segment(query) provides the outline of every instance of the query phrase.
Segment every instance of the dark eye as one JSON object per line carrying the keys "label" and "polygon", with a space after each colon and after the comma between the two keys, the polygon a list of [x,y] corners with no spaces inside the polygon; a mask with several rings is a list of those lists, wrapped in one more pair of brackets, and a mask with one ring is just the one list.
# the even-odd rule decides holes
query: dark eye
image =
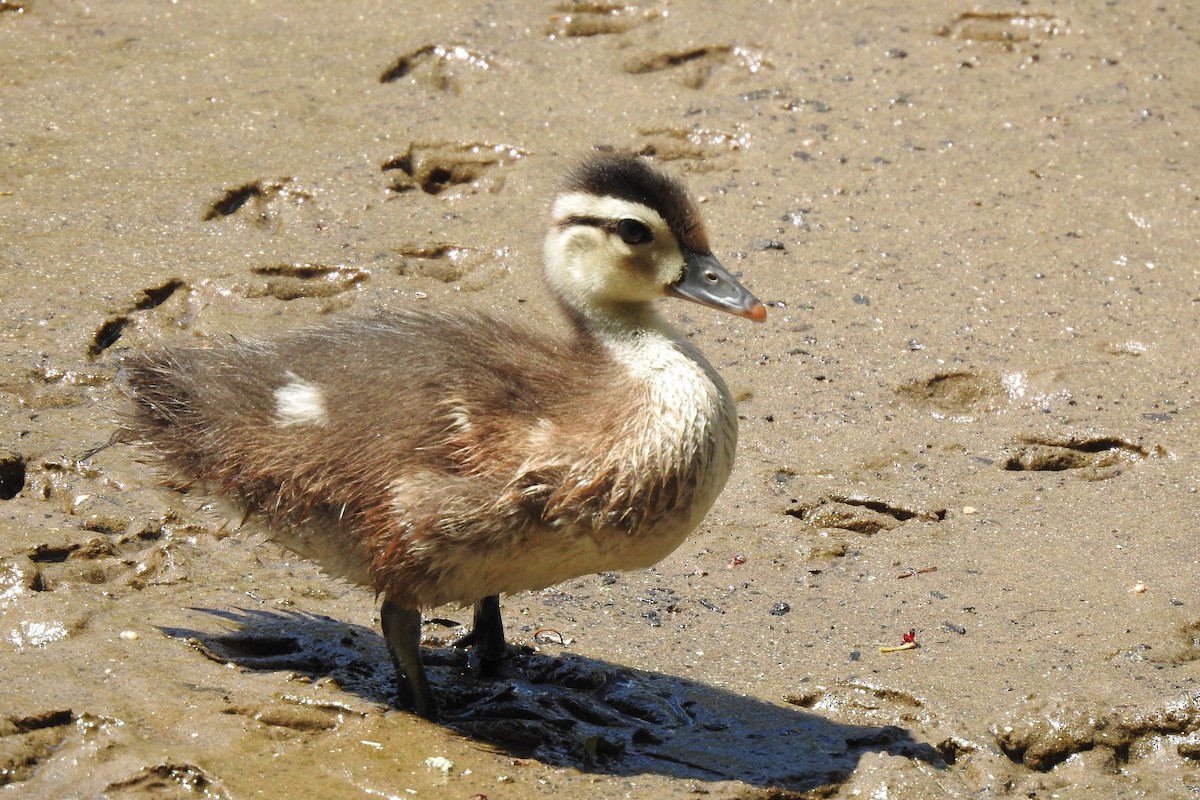
{"label": "dark eye", "polygon": [[618,221],[616,228],[617,233],[626,244],[634,245],[651,242],[653,238],[651,231],[646,225],[635,219],[626,218]]}

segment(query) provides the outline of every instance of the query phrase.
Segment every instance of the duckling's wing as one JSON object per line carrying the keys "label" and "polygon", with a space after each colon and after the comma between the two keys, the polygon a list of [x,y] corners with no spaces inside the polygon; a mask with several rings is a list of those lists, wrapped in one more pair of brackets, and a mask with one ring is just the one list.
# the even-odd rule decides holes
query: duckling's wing
{"label": "duckling's wing", "polygon": [[481,315],[452,316],[430,312],[411,312],[310,328],[272,340],[212,349],[174,349],[130,357],[124,364],[125,379],[134,401],[123,438],[148,442],[188,481],[200,481],[267,513],[303,514],[313,507],[352,509],[411,474],[462,474],[487,442],[489,459],[524,458],[503,443],[520,438],[558,403],[565,385],[595,379],[572,351],[571,341],[529,333],[518,326]]}

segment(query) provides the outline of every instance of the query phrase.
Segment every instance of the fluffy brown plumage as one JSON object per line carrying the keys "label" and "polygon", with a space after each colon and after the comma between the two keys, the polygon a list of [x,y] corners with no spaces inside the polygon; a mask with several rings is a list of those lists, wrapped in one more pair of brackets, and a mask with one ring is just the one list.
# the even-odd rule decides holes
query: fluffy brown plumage
{"label": "fluffy brown plumage", "polygon": [[261,517],[279,541],[336,574],[373,587],[384,599],[384,628],[400,680],[401,699],[431,718],[437,711],[419,660],[419,609],[450,602],[476,603],[476,645],[495,658],[504,647],[496,595],[545,586],[588,572],[649,566],[671,552],[699,522],[725,484],[736,443],[736,413],[727,388],[703,357],[659,318],[652,303],[667,292],[759,320],[766,312],[712,257],[696,209],[679,184],[631,157],[609,156],[586,162],[571,173],[556,205],[547,247],[548,281],[573,324],[566,335],[549,334],[479,313],[409,311],[312,327],[269,340],[211,349],[166,350],[129,357],[123,366],[133,403],[123,438],[149,444],[172,473]]}
{"label": "fluffy brown plumage", "polygon": [[[589,337],[560,341],[486,315],[413,312],[311,328],[270,341],[212,350],[169,350],[130,357],[124,366],[135,402],[130,427],[184,477],[263,515],[279,539],[338,573],[370,585],[404,607],[429,607],[449,602],[472,603],[495,592],[442,580],[455,547],[495,551],[502,561],[515,556],[512,538],[531,527],[637,529],[649,511],[688,501],[679,486],[690,465],[682,462],[635,475],[628,467],[634,446],[626,441],[629,420],[618,414],[595,414],[598,408],[638,408],[645,390],[622,374]],[[325,423],[279,425],[276,392],[298,378],[321,389],[328,412]],[[553,421],[555,443],[531,448],[531,434]],[[313,539],[329,527],[328,553]],[[332,529],[355,532],[347,538]]]}

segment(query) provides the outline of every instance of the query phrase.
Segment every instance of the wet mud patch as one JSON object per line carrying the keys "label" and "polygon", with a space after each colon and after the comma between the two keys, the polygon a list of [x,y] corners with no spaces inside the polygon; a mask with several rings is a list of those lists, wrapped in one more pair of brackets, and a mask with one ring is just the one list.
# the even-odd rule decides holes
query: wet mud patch
{"label": "wet mud patch", "polygon": [[870,535],[893,529],[911,520],[934,522],[945,520],[947,513],[946,509],[925,509],[909,507],[889,501],[857,495],[828,495],[811,502],[802,502],[794,500],[784,513],[807,523],[814,528]]}
{"label": "wet mud patch", "polygon": [[303,298],[312,299],[329,298],[352,290],[370,278],[366,270],[343,266],[329,266],[311,263],[298,263],[254,267],[251,272],[257,280],[244,292],[247,298],[271,297],[283,301],[289,301]]}
{"label": "wet mud patch", "polygon": [[514,146],[477,143],[431,142],[427,143],[412,143],[405,152],[390,159],[381,165],[382,172],[391,174],[392,182],[387,189],[396,194],[404,194],[418,189],[427,194],[438,195],[453,187],[461,186],[476,192],[480,191],[497,192],[503,187],[503,177],[492,173],[495,169],[525,156],[524,151]]}
{"label": "wet mud patch", "polygon": [[1003,463],[1003,469],[1010,471],[1073,471],[1087,480],[1105,480],[1119,475],[1128,467],[1154,455],[1163,455],[1161,448],[1148,448],[1118,437],[1079,437],[1071,436],[1059,439],[1050,437],[1028,436],[1021,437],[1009,456]]}
{"label": "wet mud patch", "polygon": [[[515,756],[592,772],[621,775],[653,773],[706,781],[738,780],[755,786],[807,791],[843,782],[866,752],[887,752],[944,768],[937,750],[897,726],[842,725],[811,713],[742,696],[677,677],[641,671],[569,653],[549,654],[514,646],[495,675],[478,675],[465,652],[449,647],[424,647],[423,656],[442,709],[442,724],[469,737],[485,741]],[[163,629],[214,661],[248,670],[277,670],[302,673],[305,681],[331,682],[373,704],[389,704],[395,690],[391,664],[381,636],[372,630],[314,615],[269,611],[196,609],[232,622],[236,630],[215,634],[193,629]],[[335,702],[329,709],[280,705],[235,706],[227,710],[264,724],[303,732],[334,727],[344,706]],[[451,620],[429,620],[425,627],[455,625]]]}
{"label": "wet mud patch", "polygon": [[1157,751],[1173,739],[1179,747],[1185,737],[1193,737],[1200,729],[1200,704],[1194,698],[1178,706],[1150,709],[1103,705],[1090,701],[1069,699],[1053,704],[1032,703],[1020,720],[1000,727],[995,733],[996,744],[1011,761],[1036,771],[1048,772],[1078,753],[1102,751],[1100,760],[1107,762],[1114,771]]}
{"label": "wet mud patch", "polygon": [[426,44],[399,56],[384,70],[379,79],[380,83],[391,83],[407,78],[428,89],[435,91],[457,93],[461,91],[466,82],[479,78],[493,68],[493,58],[460,45]]}
{"label": "wet mud patch", "polygon": [[549,38],[570,37],[587,37],[625,33],[647,22],[660,20],[666,16],[666,11],[658,8],[649,8],[623,3],[607,3],[594,0],[577,0],[573,2],[558,3],[555,7],[556,13],[549,18],[545,31]]}

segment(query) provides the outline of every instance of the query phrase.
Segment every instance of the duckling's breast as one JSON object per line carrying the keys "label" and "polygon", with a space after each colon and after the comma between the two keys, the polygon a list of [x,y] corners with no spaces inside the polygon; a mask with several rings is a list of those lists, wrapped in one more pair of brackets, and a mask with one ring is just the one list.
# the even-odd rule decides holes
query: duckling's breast
{"label": "duckling's breast", "polygon": [[606,569],[633,569],[651,566],[676,549],[703,519],[723,489],[733,466],[737,440],[736,407],[723,380],[697,350],[680,338],[669,336],[664,341],[650,342],[631,359],[631,375],[644,384],[646,395],[641,414],[630,417],[625,447],[613,449],[614,459],[625,464],[609,513],[627,516],[636,523],[625,534],[620,525],[607,537],[612,557],[620,564]]}

